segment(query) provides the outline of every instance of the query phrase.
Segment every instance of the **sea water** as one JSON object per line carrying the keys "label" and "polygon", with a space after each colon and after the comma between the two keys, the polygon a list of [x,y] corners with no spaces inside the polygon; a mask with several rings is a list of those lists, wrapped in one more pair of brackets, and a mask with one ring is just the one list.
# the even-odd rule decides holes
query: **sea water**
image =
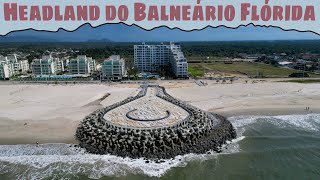
{"label": "sea water", "polygon": [[201,179],[208,180],[223,179],[225,180],[232,179],[236,180],[241,179],[249,180],[264,179],[286,179],[290,180],[297,179],[320,179],[320,114],[308,114],[306,115],[266,116],[244,116],[230,117],[229,119],[236,129],[238,134],[238,138],[224,146],[222,153],[209,152],[201,155],[190,154],[182,156],[178,156],[173,159],[167,160],[160,163],[138,159],[123,158],[110,155],[94,155],[86,153],[83,149],[80,149],[68,144],[17,145],[0,145],[0,179],[89,179],[131,179],[135,180],[148,179],[170,179],[174,180],[178,179],[189,180]]}

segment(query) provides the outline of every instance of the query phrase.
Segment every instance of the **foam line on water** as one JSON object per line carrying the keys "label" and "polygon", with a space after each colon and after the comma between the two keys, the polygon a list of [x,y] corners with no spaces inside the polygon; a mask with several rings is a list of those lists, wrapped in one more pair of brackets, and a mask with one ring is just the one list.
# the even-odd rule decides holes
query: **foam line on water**
{"label": "foam line on water", "polygon": [[233,125],[237,130],[237,134],[241,136],[244,131],[246,126],[256,123],[261,120],[262,121],[270,123],[278,126],[279,127],[285,127],[292,126],[296,128],[300,128],[304,130],[311,131],[320,131],[320,114],[306,114],[302,115],[292,115],[270,116],[234,116],[227,119],[233,124]]}
{"label": "foam line on water", "polygon": [[[123,158],[111,155],[96,155],[85,153],[83,149],[73,147],[73,145],[65,144],[46,144],[37,146],[35,145],[4,145],[0,146],[0,174],[4,173],[4,171],[17,171],[15,172],[11,172],[20,177],[17,179],[31,178],[35,179],[49,177],[53,172],[58,170],[64,173],[70,174],[85,173],[89,178],[98,179],[104,176],[124,176],[128,174],[144,174],[152,177],[160,177],[174,167],[184,167],[191,161],[203,161],[217,158],[218,154],[214,152],[210,152],[207,154],[199,154],[201,155],[190,154],[178,156],[173,159],[161,161],[161,164],[153,161],[147,162],[144,158],[137,159]],[[227,154],[239,152],[239,146],[236,144],[245,137],[239,137],[223,147],[221,154]],[[26,172],[20,172],[20,168],[16,166],[27,166],[29,170],[29,175],[25,177],[20,175]]]}

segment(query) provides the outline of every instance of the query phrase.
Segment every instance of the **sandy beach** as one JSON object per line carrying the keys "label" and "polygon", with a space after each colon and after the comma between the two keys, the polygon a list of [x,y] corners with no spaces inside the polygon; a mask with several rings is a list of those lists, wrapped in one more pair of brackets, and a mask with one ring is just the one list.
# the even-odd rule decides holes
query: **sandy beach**
{"label": "sandy beach", "polygon": [[[135,95],[137,89],[125,87],[114,87],[106,85],[85,85],[80,85],[0,85],[0,144],[24,144],[29,143],[33,144],[37,142],[40,143],[75,143],[74,135],[76,128],[81,120],[87,115],[103,106],[109,105],[126,98],[126,97]],[[108,93],[111,95],[101,101],[100,99]]]}
{"label": "sandy beach", "polygon": [[[74,136],[76,128],[82,119],[93,111],[104,106],[110,105],[114,103],[136,94],[138,85],[118,84],[111,85],[103,84],[96,84],[86,85],[82,84],[70,85],[33,85],[29,84],[21,85],[0,84],[0,144],[22,144],[47,143],[76,143]],[[247,83],[240,81],[230,84],[224,84],[208,81],[208,86],[199,86],[191,80],[186,81],[160,81],[159,84],[165,87],[172,96],[189,103],[201,109],[228,116],[249,115],[247,114],[260,115],[291,114],[320,113],[320,84],[305,84],[263,81],[256,83]],[[307,107],[311,107],[309,111],[304,110]],[[100,99],[109,94],[105,99]]]}
{"label": "sandy beach", "polygon": [[[295,114],[320,113],[320,84],[305,84],[299,83],[275,82],[278,80],[268,80],[255,83],[246,83],[242,81],[231,84],[224,84],[208,81],[208,86],[200,86],[194,85],[178,88],[171,88],[167,89],[168,93],[177,98],[204,110],[221,114],[227,116],[252,115],[282,115]],[[309,111],[304,110],[309,106]]]}

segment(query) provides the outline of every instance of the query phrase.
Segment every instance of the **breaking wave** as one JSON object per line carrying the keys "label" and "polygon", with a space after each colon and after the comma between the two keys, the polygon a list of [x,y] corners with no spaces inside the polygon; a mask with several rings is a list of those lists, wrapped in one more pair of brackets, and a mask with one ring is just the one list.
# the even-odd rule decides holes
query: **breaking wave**
{"label": "breaking wave", "polygon": [[247,127],[255,123],[263,122],[272,124],[280,128],[294,128],[303,130],[308,131],[320,131],[320,114],[305,114],[303,115],[292,115],[270,116],[236,116],[228,118],[228,120],[232,123],[234,127],[237,131],[238,136],[242,136],[243,132],[245,131]]}
{"label": "breaking wave", "polygon": [[[218,158],[219,154],[212,152],[200,155],[190,154],[182,156],[178,156],[173,159],[160,161],[148,161],[142,158],[138,159],[123,158],[111,155],[95,155],[86,153],[85,150],[70,144],[44,144],[40,145],[0,145],[0,174],[8,176],[13,179],[42,179],[46,178],[55,179],[66,179],[83,177],[97,179],[106,176],[124,176],[132,174],[141,174],[153,177],[160,177],[173,168],[178,167],[185,167],[190,161],[204,161]],[[308,131],[320,131],[320,114],[310,114],[306,115],[265,116],[242,116],[232,117],[228,119],[233,124],[237,131],[238,138],[224,146],[221,154],[228,154],[240,152],[239,142],[245,139],[244,133],[247,127],[257,123],[263,122],[271,124],[281,128],[296,128]]]}
{"label": "breaking wave", "polygon": [[[209,152],[205,154],[198,155],[194,154],[190,154],[182,156],[178,156],[173,159],[168,160],[148,161],[142,158],[138,159],[123,158],[111,155],[95,155],[86,153],[84,149],[76,147],[70,144],[44,144],[40,145],[4,145],[0,146],[0,174],[10,173],[10,178],[19,179],[39,179],[48,178],[53,179],[76,178],[80,176],[83,176],[94,179],[98,179],[104,176],[125,176],[129,174],[144,174],[148,176],[152,176],[159,177],[165,174],[169,170],[175,167],[184,167],[191,161],[203,161],[216,158],[218,154],[214,152]],[[238,145],[235,143],[243,138],[239,138],[226,145],[223,149],[222,154],[234,153],[239,151]]]}

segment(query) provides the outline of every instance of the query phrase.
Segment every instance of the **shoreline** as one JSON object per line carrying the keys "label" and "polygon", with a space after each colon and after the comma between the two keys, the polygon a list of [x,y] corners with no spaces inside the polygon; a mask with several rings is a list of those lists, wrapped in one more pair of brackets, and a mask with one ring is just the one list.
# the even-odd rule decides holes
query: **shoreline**
{"label": "shoreline", "polygon": [[55,143],[74,144],[78,143],[74,136],[75,130],[79,123],[79,122],[68,119],[64,119],[60,118],[59,119],[41,120],[42,121],[36,120],[14,120],[6,118],[0,118],[0,145],[5,145],[28,144],[38,144]]}
{"label": "shoreline", "polygon": [[[5,118],[0,118],[0,145],[8,145],[31,144],[36,144],[37,142],[40,144],[79,144],[79,142],[75,137],[76,128],[80,123],[80,121],[74,121],[62,120],[50,124],[49,122],[54,120],[54,119],[42,121],[24,120],[12,120]],[[216,111],[214,112],[227,118],[241,116],[270,116],[293,115],[301,115],[316,114],[320,114],[320,107],[312,112],[303,111],[299,108],[288,108],[281,108],[281,110],[272,108],[256,109],[241,109],[229,111]],[[15,131],[21,131],[16,134],[12,133],[8,134],[7,132],[10,131],[10,127],[15,129]],[[34,123],[37,126],[33,127]],[[25,126],[24,123],[29,124]],[[70,126],[67,129],[66,126]],[[47,133],[42,133],[45,131]]]}
{"label": "shoreline", "polygon": [[[102,107],[109,106],[126,98],[137,94],[137,88],[140,85],[123,84],[107,85],[102,84],[96,85],[74,84],[76,85],[39,85],[22,84],[18,85],[0,85],[0,145],[9,144],[15,144],[58,143],[73,143],[78,144],[75,138],[76,129],[85,116]],[[307,84],[272,82],[261,82],[253,84],[246,84],[239,82],[232,84],[218,84],[212,81],[208,81],[208,86],[198,86],[192,81],[163,81],[158,84],[165,87],[169,94],[173,97],[188,103],[200,109],[222,115],[228,118],[236,116],[270,116],[320,113],[320,83],[316,84]],[[108,93],[111,95],[100,101],[99,100]],[[305,110],[306,107],[310,107],[310,111]]]}
{"label": "shoreline", "polygon": [[294,106],[290,107],[279,107],[275,108],[271,107],[261,108],[245,108],[241,109],[241,108],[229,110],[219,109],[221,110],[212,111],[218,114],[222,115],[228,118],[230,117],[245,116],[271,116],[290,115],[299,115],[316,114],[320,114],[320,108],[311,108],[311,106],[309,111],[307,111],[302,107],[297,107]]}

